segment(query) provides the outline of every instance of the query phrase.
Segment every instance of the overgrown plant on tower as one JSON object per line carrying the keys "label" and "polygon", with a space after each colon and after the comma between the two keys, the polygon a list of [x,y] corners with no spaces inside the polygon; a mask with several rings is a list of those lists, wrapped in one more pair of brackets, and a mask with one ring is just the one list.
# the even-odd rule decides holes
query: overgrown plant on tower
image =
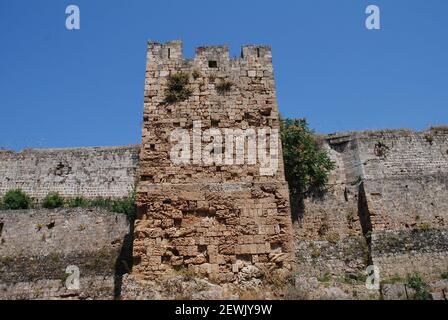
{"label": "overgrown plant on tower", "polygon": [[227,80],[222,80],[221,82],[216,85],[216,89],[218,93],[218,94],[222,95],[231,90],[233,86],[233,84],[231,81]]}
{"label": "overgrown plant on tower", "polygon": [[168,86],[165,92],[165,103],[174,103],[184,101],[188,99],[191,96],[192,92],[191,88],[189,86],[189,75],[184,73],[173,74],[168,76]]}

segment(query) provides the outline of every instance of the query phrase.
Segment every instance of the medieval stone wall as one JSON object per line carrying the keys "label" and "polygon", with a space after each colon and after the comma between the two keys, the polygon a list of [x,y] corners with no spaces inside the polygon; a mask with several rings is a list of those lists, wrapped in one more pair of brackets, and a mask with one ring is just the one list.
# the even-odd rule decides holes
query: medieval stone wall
{"label": "medieval stone wall", "polygon": [[11,151],[0,150],[0,197],[10,189],[20,188],[32,197],[38,200],[42,199],[50,192],[59,192],[62,196],[69,197],[83,196],[87,198],[104,197],[110,197],[115,198],[127,196],[134,187],[136,178],[136,171],[138,164],[139,146],[134,146],[124,147],[78,148],[60,149],[28,149],[18,153]]}
{"label": "medieval stone wall", "polygon": [[437,228],[439,229],[420,230],[422,229],[380,231],[374,232],[372,236],[372,252],[373,262],[379,266],[383,278],[387,279],[398,275],[403,277],[412,272],[418,272],[427,279],[437,279],[448,270],[448,232],[447,228]]}
{"label": "medieval stone wall", "polygon": [[359,137],[359,148],[364,166],[366,191],[369,204],[369,208],[373,229],[380,230],[407,229],[424,225],[432,227],[445,227],[448,216],[448,204],[446,200],[448,195],[448,130],[440,130],[435,129],[425,132],[416,133],[405,131],[400,131],[395,133],[372,133]]}
{"label": "medieval stone wall", "polygon": [[[304,211],[296,225],[296,257],[300,268],[318,276],[324,273],[337,276],[358,273],[364,270],[367,265],[374,264],[380,267],[381,276],[385,279],[398,275],[403,276],[416,272],[435,279],[448,270],[448,252],[446,246],[446,239],[448,212],[447,194],[448,190],[448,131],[443,128],[435,128],[422,132],[413,132],[405,130],[394,130],[340,134],[327,136],[325,146],[338,167],[331,175],[329,192],[321,199],[305,199]],[[344,250],[356,253],[356,259],[350,259],[339,253]],[[315,248],[332,246],[335,250],[320,250]],[[352,246],[354,239],[361,239],[357,248]]]}
{"label": "medieval stone wall", "polygon": [[[129,250],[130,243],[129,232],[129,223],[125,215],[112,213],[95,208],[89,209],[63,209],[51,210],[43,209],[19,211],[0,211],[0,299],[27,299],[76,298],[113,299],[117,293],[120,285],[117,270],[117,265],[121,259],[125,259],[125,250]],[[76,290],[67,287],[65,283],[69,275],[66,271],[67,266],[75,266],[79,268],[80,287]]]}
{"label": "medieval stone wall", "polygon": [[[271,49],[265,46],[244,46],[241,59],[229,59],[228,48],[224,46],[198,48],[194,60],[183,59],[181,42],[176,41],[165,44],[149,43],[148,48],[142,147],[140,155],[139,180],[137,191],[138,216],[135,225],[134,258],[134,273],[145,280],[168,274],[176,269],[189,268],[196,272],[203,273],[222,282],[231,282],[239,279],[241,270],[249,268],[258,270],[264,267],[290,268],[292,248],[292,237],[288,190],[284,177],[279,137],[274,134],[279,127],[272,63]],[[242,146],[245,157],[230,164],[215,159],[205,163],[204,158],[209,156],[216,157],[221,153],[203,149],[196,154],[197,143],[209,144],[217,141],[216,134],[225,137],[225,129],[237,129],[256,136],[258,140],[248,139]],[[182,73],[188,75],[191,95],[187,100],[169,104],[165,99],[169,76]],[[192,151],[190,160],[179,164],[173,162],[171,152],[178,141],[173,141],[172,134],[176,130],[182,133]],[[257,153],[257,161],[251,162],[248,150],[257,150],[256,146],[267,140],[268,147],[273,147],[269,159],[275,166],[272,174],[264,174],[263,154]],[[226,136],[222,153],[233,152],[239,147],[229,146],[237,141]],[[232,85],[223,92],[219,91],[219,85],[228,81]]]}
{"label": "medieval stone wall", "polygon": [[[322,196],[306,198],[291,204],[300,211],[291,221],[289,191],[285,181],[281,145],[278,134],[279,124],[271,50],[268,46],[244,46],[240,58],[230,59],[227,46],[197,48],[194,60],[183,59],[182,42],[175,41],[164,44],[149,42],[148,47],[141,146],[118,147],[26,150],[19,153],[0,149],[0,196],[18,187],[39,201],[50,192],[59,192],[63,197],[114,198],[127,196],[137,183],[137,215],[133,228],[133,267],[128,279],[132,279],[129,292],[146,290],[145,281],[159,280],[185,269],[207,276],[220,283],[247,283],[270,270],[291,270],[294,266],[301,277],[331,278],[354,280],[365,292],[364,279],[366,266],[373,264],[379,266],[382,280],[417,272],[436,282],[448,269],[448,128],[440,127],[421,132],[402,130],[339,133],[323,137],[323,146],[337,166],[330,176],[329,190]],[[72,209],[9,211],[0,212],[0,299],[39,298],[113,298],[119,295],[121,285],[118,273],[131,264],[121,264],[125,248],[130,248],[129,224],[124,216],[93,209]],[[169,104],[165,100],[169,77],[178,74],[186,74],[191,95],[184,101]],[[65,269],[69,265],[79,266],[81,273],[81,289],[74,292],[64,287]],[[259,151],[264,144],[268,150]],[[242,150],[242,158],[235,154]]]}

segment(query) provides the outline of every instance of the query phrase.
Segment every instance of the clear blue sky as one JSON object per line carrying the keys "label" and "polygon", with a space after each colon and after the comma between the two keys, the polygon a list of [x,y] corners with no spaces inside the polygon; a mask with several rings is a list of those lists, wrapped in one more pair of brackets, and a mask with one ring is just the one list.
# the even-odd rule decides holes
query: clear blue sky
{"label": "clear blue sky", "polygon": [[[355,0],[251,1],[243,0],[213,1],[209,0],[167,1],[131,0],[124,1],[86,0],[42,0],[38,1],[0,0],[0,147],[19,150],[25,147],[46,147],[124,145],[140,142],[146,43],[147,39],[162,41],[182,38],[186,57],[192,57],[196,46],[208,44],[228,44],[232,54],[239,54],[241,44],[272,44],[279,106],[282,114],[289,117],[306,117],[313,128],[320,132],[330,132],[361,129],[402,128],[423,129],[431,125],[448,123],[448,0]],[[70,4],[79,5],[81,12],[81,31],[68,31],[65,27],[65,7]],[[377,4],[381,10],[381,31],[370,31],[365,28],[365,9],[370,4]]]}

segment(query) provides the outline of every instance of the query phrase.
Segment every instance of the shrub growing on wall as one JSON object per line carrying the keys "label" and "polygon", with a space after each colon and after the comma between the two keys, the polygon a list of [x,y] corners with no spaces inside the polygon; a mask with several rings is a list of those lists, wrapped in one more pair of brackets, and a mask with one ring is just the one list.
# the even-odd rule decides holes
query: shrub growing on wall
{"label": "shrub growing on wall", "polygon": [[11,210],[28,209],[32,207],[32,199],[25,193],[20,189],[9,190],[4,196],[1,202],[2,209],[9,210]]}
{"label": "shrub growing on wall", "polygon": [[112,205],[111,211],[118,213],[126,214],[125,215],[132,220],[135,214],[135,191],[131,191],[128,197],[119,200],[115,200]]}
{"label": "shrub growing on wall", "polygon": [[408,283],[409,287],[415,290],[415,294],[413,298],[416,300],[431,300],[431,296],[428,290],[429,286],[418,273],[416,273],[412,275],[408,275]]}
{"label": "shrub growing on wall", "polygon": [[64,203],[64,199],[56,192],[51,192],[43,199],[42,206],[49,209],[58,208],[63,207]]}
{"label": "shrub growing on wall", "polygon": [[102,208],[112,212],[125,214],[128,218],[133,219],[135,212],[135,191],[131,191],[128,196],[120,199],[101,198],[101,197],[89,200],[82,197],[71,198],[66,201],[66,205],[71,208],[82,207],[87,207],[91,208],[93,207]]}
{"label": "shrub growing on wall", "polygon": [[70,208],[82,207],[86,207],[89,205],[89,201],[82,197],[78,196],[79,197],[71,198],[66,200],[66,205]]}
{"label": "shrub growing on wall", "polygon": [[216,85],[216,89],[218,93],[222,95],[223,94],[231,90],[233,85],[233,83],[231,81],[227,80],[223,80],[218,84]]}
{"label": "shrub growing on wall", "polygon": [[303,199],[309,196],[317,196],[322,194],[326,189],[330,172],[335,168],[335,164],[330,158],[327,152],[321,149],[313,130],[310,129],[305,119],[282,119],[280,125],[284,161],[285,175],[289,185],[292,203],[292,208],[296,216],[302,205]]}
{"label": "shrub growing on wall", "polygon": [[184,73],[180,73],[176,74],[168,76],[168,87],[165,93],[165,103],[174,103],[186,100],[191,96],[192,92],[188,84],[189,82],[189,75]]}

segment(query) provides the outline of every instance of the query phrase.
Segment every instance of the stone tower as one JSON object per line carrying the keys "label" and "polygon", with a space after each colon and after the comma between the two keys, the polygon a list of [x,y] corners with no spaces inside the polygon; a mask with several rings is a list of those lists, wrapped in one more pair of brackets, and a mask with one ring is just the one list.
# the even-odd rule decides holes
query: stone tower
{"label": "stone tower", "polygon": [[[148,42],[144,103],[144,111],[137,197],[138,212],[134,232],[134,274],[144,279],[155,279],[186,267],[221,282],[231,282],[245,278],[251,269],[256,274],[262,268],[291,268],[293,250],[288,187],[284,177],[280,138],[278,134],[279,120],[273,72],[271,49],[266,46],[243,46],[240,58],[230,59],[227,46],[197,47],[195,59],[183,59],[182,42],[173,41],[165,44]],[[184,89],[189,92],[184,100],[167,102],[170,78],[180,75],[187,79]]]}

